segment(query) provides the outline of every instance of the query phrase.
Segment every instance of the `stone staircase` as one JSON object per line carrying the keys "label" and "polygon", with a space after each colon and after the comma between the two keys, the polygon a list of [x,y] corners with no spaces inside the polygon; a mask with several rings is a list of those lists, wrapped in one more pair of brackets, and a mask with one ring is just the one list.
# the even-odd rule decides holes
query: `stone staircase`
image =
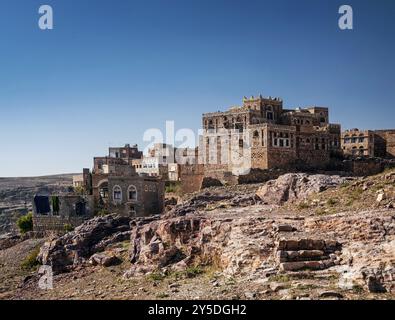
{"label": "stone staircase", "polygon": [[327,269],[340,263],[339,254],[341,250],[341,244],[334,240],[328,240],[304,237],[296,238],[297,233],[293,233],[290,237],[280,237],[282,232],[291,232],[295,231],[295,228],[282,226],[277,228],[279,239],[277,243],[276,260],[280,271],[284,272],[291,271],[304,271],[306,270],[315,271]]}

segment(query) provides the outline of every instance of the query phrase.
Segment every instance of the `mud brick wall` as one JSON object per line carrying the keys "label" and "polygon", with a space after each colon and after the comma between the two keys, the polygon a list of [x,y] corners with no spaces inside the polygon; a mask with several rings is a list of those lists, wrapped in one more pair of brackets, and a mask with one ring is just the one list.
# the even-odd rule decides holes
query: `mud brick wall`
{"label": "mud brick wall", "polygon": [[201,164],[194,164],[192,165],[180,165],[180,173],[181,189],[182,193],[190,193],[195,192],[200,190],[204,176],[204,166]]}
{"label": "mud brick wall", "polygon": [[56,231],[62,232],[65,231],[65,225],[70,225],[76,227],[82,224],[87,218],[81,217],[72,217],[50,216],[33,216],[33,229],[35,232]]}
{"label": "mud brick wall", "polygon": [[362,160],[353,160],[345,162],[344,163],[344,171],[347,171],[352,173],[353,175],[358,176],[365,176],[377,174],[383,171],[384,167],[384,163],[381,161],[376,161],[373,159],[364,159]]}

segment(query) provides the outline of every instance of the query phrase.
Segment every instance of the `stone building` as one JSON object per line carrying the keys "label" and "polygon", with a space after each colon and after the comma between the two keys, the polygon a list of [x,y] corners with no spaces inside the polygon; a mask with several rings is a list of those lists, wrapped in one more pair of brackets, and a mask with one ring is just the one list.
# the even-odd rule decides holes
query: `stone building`
{"label": "stone building", "polygon": [[143,156],[140,162],[134,161],[134,166],[137,173],[144,174],[155,177],[159,177],[166,181],[168,178],[168,163],[174,163],[174,146],[164,143],[155,143],[152,147],[148,149],[148,154]]}
{"label": "stone building", "polygon": [[88,168],[84,168],[82,174],[73,176],[73,185],[74,189],[81,188],[84,190],[90,190],[91,188],[91,180],[90,171]]}
{"label": "stone building", "polygon": [[115,167],[111,173],[92,173],[92,192],[95,203],[95,207],[97,211],[115,212],[123,215],[136,216],[145,216],[162,213],[164,198],[164,182],[160,179],[156,177],[151,177],[144,175],[139,175],[132,166],[124,165]]}
{"label": "stone building", "polygon": [[355,128],[353,129],[344,131],[341,138],[342,150],[344,155],[352,157],[370,157],[391,158],[395,158],[395,130],[360,130]]}
{"label": "stone building", "polygon": [[96,213],[101,212],[116,212],[124,215],[137,216],[144,216],[161,213],[163,209],[164,195],[164,183],[159,177],[137,172],[136,168],[141,162],[142,152],[138,151],[135,145],[132,149],[127,145],[123,148],[110,148],[108,157],[94,157],[94,167],[91,176],[91,188],[89,192],[93,195]]}
{"label": "stone building", "polygon": [[274,168],[287,169],[297,166],[303,166],[307,168],[318,168],[325,167],[330,161],[331,157],[341,154],[340,143],[340,124],[330,124],[328,108],[318,107],[298,108],[294,110],[284,109],[282,99],[269,97],[265,98],[261,96],[248,98],[244,97],[242,107],[231,107],[228,111],[203,114],[203,125],[204,133],[201,137],[199,146],[203,163],[205,164],[206,175],[221,178],[226,171],[235,174],[243,174],[253,169],[270,169]]}
{"label": "stone building", "polygon": [[133,166],[138,174],[145,174],[149,176],[158,177],[165,181],[180,181],[180,166],[185,165],[197,164],[198,160],[198,148],[176,148],[169,144],[163,143],[156,143],[148,151],[147,155],[144,155],[142,159],[134,160],[133,162]]}
{"label": "stone building", "polygon": [[103,157],[94,157],[94,166],[93,171],[98,172],[106,171],[108,172],[116,165],[121,165],[125,164],[132,165],[135,160],[142,159],[143,153],[139,151],[137,145],[130,146],[130,144],[127,144],[123,147],[110,147],[109,150],[108,155]]}
{"label": "stone building", "polygon": [[375,135],[373,131],[369,130],[360,130],[355,128],[353,129],[344,131],[341,135],[341,143],[343,154],[347,156],[351,156],[374,157],[375,153]]}
{"label": "stone building", "polygon": [[62,232],[67,230],[65,228],[75,227],[81,224],[86,220],[92,217],[94,206],[92,197],[88,195],[65,194],[59,195],[51,195],[47,192],[43,191],[36,194],[33,199],[33,230],[37,232],[54,231]]}

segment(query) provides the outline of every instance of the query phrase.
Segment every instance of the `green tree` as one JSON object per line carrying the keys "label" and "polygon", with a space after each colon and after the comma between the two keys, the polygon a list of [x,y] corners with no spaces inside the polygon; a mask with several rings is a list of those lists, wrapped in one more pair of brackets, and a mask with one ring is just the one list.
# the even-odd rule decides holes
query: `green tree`
{"label": "green tree", "polygon": [[25,233],[33,230],[33,216],[31,212],[30,211],[27,215],[20,217],[17,221],[17,225],[19,229],[22,234],[26,234]]}

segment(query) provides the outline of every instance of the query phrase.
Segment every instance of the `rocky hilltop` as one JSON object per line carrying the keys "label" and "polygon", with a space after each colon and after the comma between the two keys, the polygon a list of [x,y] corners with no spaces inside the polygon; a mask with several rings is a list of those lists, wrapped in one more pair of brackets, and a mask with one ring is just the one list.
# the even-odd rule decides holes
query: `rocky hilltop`
{"label": "rocky hilltop", "polygon": [[[185,197],[176,203],[175,199],[169,199],[166,215],[134,219],[112,215],[94,218],[61,237],[49,239],[39,247],[37,257],[38,263],[52,266],[55,276],[53,290],[37,290],[38,275],[34,272],[2,290],[4,297],[16,299],[42,298],[47,299],[71,298],[80,299],[269,299],[395,299],[395,293],[395,187],[395,169],[376,176],[361,178],[300,174],[287,174],[263,184],[228,187],[213,187]],[[30,238],[0,252],[0,262],[7,266],[6,256],[30,243]]]}

